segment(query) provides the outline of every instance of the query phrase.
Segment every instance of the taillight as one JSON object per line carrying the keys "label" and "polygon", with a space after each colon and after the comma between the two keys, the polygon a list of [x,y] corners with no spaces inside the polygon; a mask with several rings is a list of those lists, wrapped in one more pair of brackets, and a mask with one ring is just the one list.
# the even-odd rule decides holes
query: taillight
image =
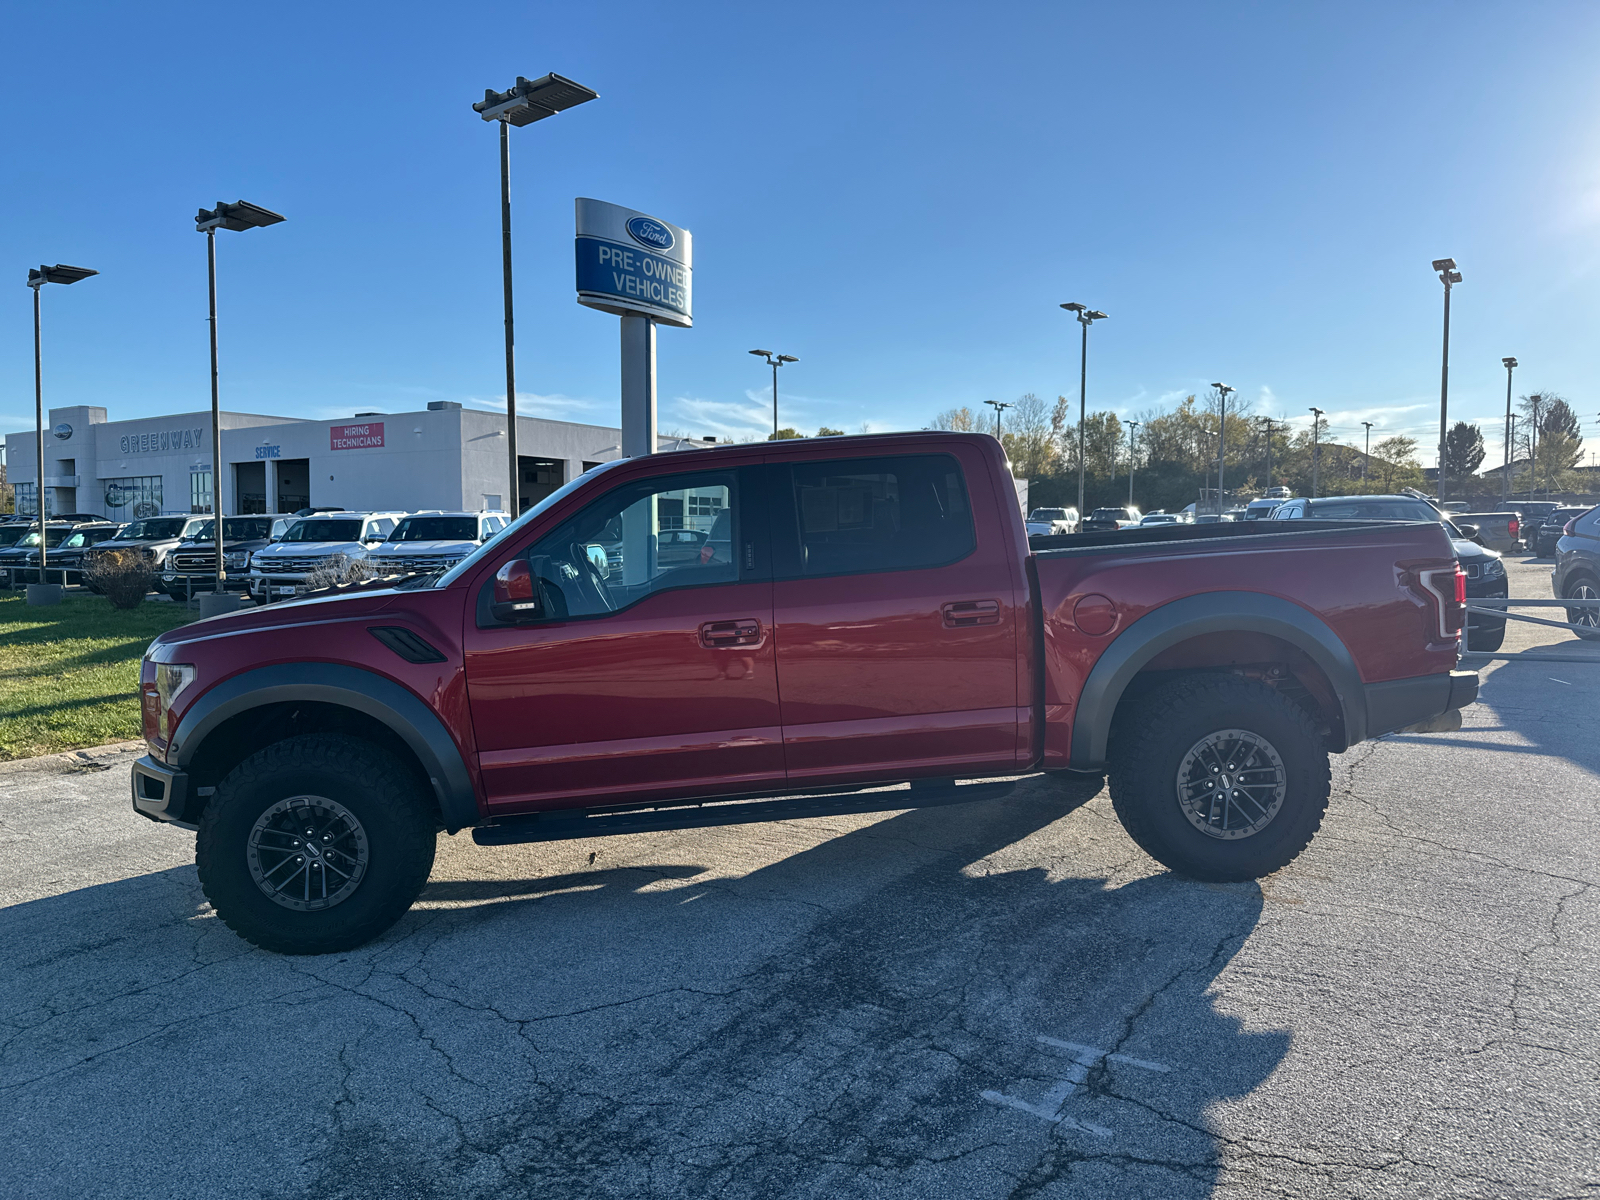
{"label": "taillight", "polygon": [[1520,522],[1516,517],[1512,517],[1508,522],[1508,536],[1513,539],[1517,538],[1520,532]]}
{"label": "taillight", "polygon": [[1466,578],[1458,563],[1449,567],[1418,571],[1417,578],[1424,591],[1433,600],[1438,620],[1438,632],[1442,641],[1458,638],[1465,622]]}

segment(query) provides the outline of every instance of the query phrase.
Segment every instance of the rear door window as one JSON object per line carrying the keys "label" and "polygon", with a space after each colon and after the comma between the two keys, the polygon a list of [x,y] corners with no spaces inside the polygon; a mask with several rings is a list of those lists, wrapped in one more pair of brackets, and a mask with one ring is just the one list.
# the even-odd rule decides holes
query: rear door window
{"label": "rear door window", "polygon": [[778,571],[786,577],[833,575],[926,568],[953,563],[971,554],[976,546],[974,523],[961,469],[953,456],[937,454],[804,462],[778,468],[778,507],[774,514]]}

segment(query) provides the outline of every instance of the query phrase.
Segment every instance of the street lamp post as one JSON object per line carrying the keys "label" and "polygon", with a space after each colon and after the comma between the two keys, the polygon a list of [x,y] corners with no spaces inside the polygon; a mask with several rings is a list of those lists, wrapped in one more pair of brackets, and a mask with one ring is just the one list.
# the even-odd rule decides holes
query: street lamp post
{"label": "street lamp post", "polygon": [[1368,469],[1370,458],[1370,431],[1374,423],[1369,421],[1362,421],[1365,431],[1365,450],[1364,454],[1362,476],[1363,490],[1365,490],[1368,480]]}
{"label": "street lamp post", "polygon": [[1320,434],[1320,419],[1325,411],[1312,406],[1309,410],[1313,415],[1313,464],[1312,498],[1319,497]]}
{"label": "street lamp post", "polygon": [[1273,420],[1269,417],[1265,417],[1266,431],[1267,462],[1266,471],[1266,479],[1268,488],[1274,486],[1272,480],[1272,447]]}
{"label": "street lamp post", "polygon": [[44,416],[42,397],[42,323],[40,294],[43,286],[49,283],[68,285],[97,274],[96,270],[60,264],[29,269],[27,283],[33,293],[36,419],[36,504],[40,535],[40,572],[38,590],[32,584],[27,587],[27,603],[36,605],[57,603],[60,597],[60,590],[47,584],[47,537],[45,495]]}
{"label": "street lamp post", "polygon": [[762,349],[754,349],[747,352],[753,355],[763,357],[772,370],[773,441],[779,432],[778,397],[778,370],[781,366],[800,361],[797,357],[775,353]]}
{"label": "street lamp post", "polygon": [[1223,510],[1224,499],[1225,441],[1226,402],[1228,395],[1237,389],[1222,383],[1218,382],[1211,385],[1219,392],[1219,443],[1218,456],[1219,478],[1218,497],[1219,515]]}
{"label": "street lamp post", "polygon": [[1438,273],[1444,288],[1443,335],[1441,378],[1441,404],[1438,453],[1438,494],[1441,504],[1446,498],[1446,451],[1448,391],[1448,374],[1450,306],[1453,285],[1463,281],[1454,258],[1444,258],[1432,261],[1432,269]]}
{"label": "street lamp post", "polygon": [[1516,357],[1503,357],[1502,362],[1507,371],[1506,413],[1504,439],[1504,460],[1502,484],[1502,506],[1509,502],[1510,472],[1512,456],[1512,409],[1513,371],[1518,365]]}
{"label": "street lamp post", "polygon": [[531,124],[598,97],[597,92],[558,75],[550,74],[532,81],[520,76],[513,87],[502,93],[486,88],[484,100],[471,106],[485,122],[499,122],[499,152],[501,192],[502,257],[509,483],[509,513],[513,519],[520,515],[520,477],[517,448],[512,261],[509,127]]}
{"label": "street lamp post", "polygon": [[1540,430],[1539,411],[1544,402],[1543,394],[1535,394],[1528,397],[1532,410],[1532,418],[1529,431],[1530,441],[1530,486],[1529,497],[1530,503],[1535,498],[1537,483],[1537,443]]}
{"label": "street lamp post", "polygon": [[1142,425],[1142,422],[1134,421],[1129,421],[1129,450],[1130,458],[1129,481],[1129,508],[1133,508],[1134,498],[1134,490],[1135,456],[1136,452],[1135,445],[1135,430]]}
{"label": "street lamp post", "polygon": [[996,440],[1002,440],[1002,411],[1014,405],[1011,403],[988,400],[984,403],[994,408],[996,413],[996,421],[995,434]]}
{"label": "street lamp post", "polygon": [[1079,460],[1078,509],[1081,518],[1085,508],[1086,432],[1086,373],[1087,341],[1089,326],[1096,320],[1106,319],[1107,314],[1097,310],[1091,310],[1081,303],[1069,302],[1061,304],[1061,308],[1074,314],[1082,328],[1082,336],[1080,362],[1080,418],[1078,428],[1078,456]]}
{"label": "street lamp post", "polygon": [[238,201],[231,204],[219,201],[214,210],[199,209],[196,215],[196,230],[207,234],[208,282],[211,378],[212,510],[214,525],[215,563],[213,600],[201,602],[203,610],[209,615],[228,611],[232,606],[226,601],[224,556],[224,524],[221,500],[223,467],[220,444],[220,420],[215,235],[217,228],[240,231],[277,224],[286,219],[281,215],[248,202]]}

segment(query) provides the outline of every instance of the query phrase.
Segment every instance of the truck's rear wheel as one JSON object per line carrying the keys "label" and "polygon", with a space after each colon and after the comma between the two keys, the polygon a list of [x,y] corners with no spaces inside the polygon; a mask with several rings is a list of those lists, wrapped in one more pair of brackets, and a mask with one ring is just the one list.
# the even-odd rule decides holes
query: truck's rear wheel
{"label": "truck's rear wheel", "polygon": [[1308,713],[1267,685],[1231,676],[1195,675],[1158,688],[1120,718],[1110,755],[1110,789],[1114,807],[1125,829],[1146,852],[1176,872],[1202,880],[1233,881],[1259,878],[1288,864],[1307,846],[1318,828],[1329,799],[1330,773],[1326,749]]}
{"label": "truck's rear wheel", "polygon": [[289,954],[318,954],[352,949],[379,935],[404,914],[428,880],[436,847],[436,820],[416,781],[371,743],[348,737],[308,734],[273,744],[246,759],[221,782],[202,817],[196,843],[196,863],[205,893],[221,919],[239,935],[262,948]]}

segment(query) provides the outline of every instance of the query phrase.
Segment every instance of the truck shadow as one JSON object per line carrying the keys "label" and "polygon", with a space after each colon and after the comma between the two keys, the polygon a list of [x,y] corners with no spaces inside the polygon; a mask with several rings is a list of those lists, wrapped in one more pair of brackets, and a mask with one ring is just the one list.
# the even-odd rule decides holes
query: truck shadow
{"label": "truck shadow", "polygon": [[[1,1019],[12,1028],[0,1114],[25,1142],[29,1194],[51,1195],[53,1173],[159,1180],[184,1193],[207,1161],[249,1160],[267,1195],[822,1197],[960,1195],[1209,1196],[1220,1162],[1211,1109],[1256,1089],[1287,1053],[1287,1031],[1249,1032],[1216,1005],[1212,988],[1261,917],[1261,889],[1117,873],[1132,848],[1090,811],[1068,818],[1085,800],[1037,781],[1011,799],[898,814],[810,846],[736,878],[713,877],[717,839],[677,839],[678,860],[504,880],[440,880],[390,936],[351,954],[292,960],[250,950],[205,912],[191,868],[174,869],[0,910],[0,953],[17,968],[0,987]],[[121,1104],[151,1108],[190,1131],[183,1140],[151,1142],[94,1115]],[[204,1046],[204,1087],[170,1065],[177,1028],[188,1046]],[[292,996],[292,1037],[261,1039],[256,1027],[281,1020],[283,996]],[[265,1095],[258,1084],[288,1070],[296,1086]]]}

